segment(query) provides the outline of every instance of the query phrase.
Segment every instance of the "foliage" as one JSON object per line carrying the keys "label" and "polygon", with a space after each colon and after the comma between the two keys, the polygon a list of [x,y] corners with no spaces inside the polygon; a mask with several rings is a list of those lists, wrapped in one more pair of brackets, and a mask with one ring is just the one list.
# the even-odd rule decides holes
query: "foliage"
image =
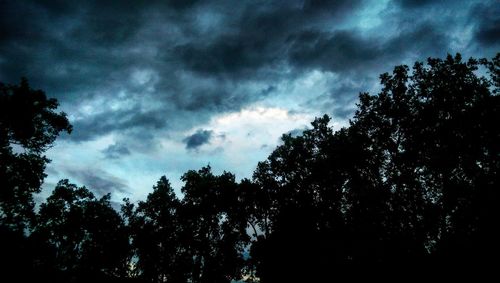
{"label": "foliage", "polygon": [[43,91],[31,89],[26,79],[23,79],[19,85],[5,85],[0,82],[0,221],[0,225],[5,226],[22,231],[33,218],[33,210],[34,204],[32,195],[39,192],[41,184],[45,176],[44,172],[45,166],[49,161],[42,153],[51,145],[61,131],[71,132],[71,126],[68,121],[65,113],[58,113],[54,111],[58,106],[56,99],[48,99]]}
{"label": "foliage", "polygon": [[117,212],[111,207],[109,194],[98,199],[85,187],[78,187],[67,180],[62,180],[57,185],[52,194],[41,206],[38,214],[37,223],[31,236],[36,241],[48,244],[53,250],[50,259],[53,263],[56,270],[62,271],[62,277],[84,282],[85,277],[89,279],[125,276],[128,265],[128,238],[123,220]]}
{"label": "foliage", "polygon": [[[258,274],[262,281],[273,282],[281,279],[291,265],[306,274],[315,274],[334,269],[338,264],[395,263],[402,261],[420,263],[428,261],[453,262],[487,261],[499,251],[493,224],[498,222],[495,206],[499,199],[498,192],[500,128],[494,124],[500,119],[498,89],[499,55],[491,61],[471,59],[464,63],[458,55],[440,59],[429,59],[427,66],[416,62],[412,74],[406,66],[397,66],[393,73],[381,75],[382,91],[377,95],[361,94],[358,109],[348,128],[333,133],[328,126],[329,117],[315,119],[312,129],[297,137],[283,135],[283,143],[264,162],[260,163],[254,175],[254,182],[269,193],[269,209],[270,235],[262,238],[252,246]],[[481,65],[487,67],[491,78],[477,76],[476,72]]]}

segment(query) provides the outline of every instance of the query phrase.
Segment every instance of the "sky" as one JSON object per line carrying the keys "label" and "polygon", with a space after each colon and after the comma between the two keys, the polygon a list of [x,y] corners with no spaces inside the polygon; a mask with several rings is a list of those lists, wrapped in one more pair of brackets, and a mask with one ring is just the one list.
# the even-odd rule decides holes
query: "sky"
{"label": "sky", "polygon": [[210,164],[215,174],[230,170],[238,179],[250,178],[258,162],[264,160],[279,143],[282,133],[297,134],[308,127],[315,117],[327,114],[332,117],[331,126],[337,129],[347,125],[354,112],[359,92],[376,93],[379,89],[379,74],[392,71],[394,66],[460,52],[464,57],[493,57],[500,49],[500,1],[446,0],[439,1],[421,0],[324,0],[250,1],[214,0],[128,1],[0,0],[0,82],[16,84],[25,76],[33,88],[44,90],[48,96],[57,98],[74,128],[71,135],[63,134],[46,154],[52,161],[47,168],[44,189],[37,199],[45,198],[58,181],[64,178],[93,190],[99,196],[110,192],[115,203],[125,197],[135,200],[144,199],[161,175],[167,176],[176,191],[180,191],[182,173]]}

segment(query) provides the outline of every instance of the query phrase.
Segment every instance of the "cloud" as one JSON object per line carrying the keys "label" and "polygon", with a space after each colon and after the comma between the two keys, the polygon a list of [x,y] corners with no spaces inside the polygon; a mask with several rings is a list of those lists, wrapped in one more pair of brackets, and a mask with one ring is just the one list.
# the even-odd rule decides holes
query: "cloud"
{"label": "cloud", "polygon": [[124,145],[120,144],[114,144],[109,146],[105,149],[102,152],[106,158],[111,159],[117,159],[123,156],[130,155],[131,153],[129,149]]}
{"label": "cloud", "polygon": [[481,15],[477,20],[475,34],[475,39],[480,43],[486,46],[491,47],[498,47],[500,40],[500,4],[492,2],[494,3],[482,3],[475,6],[471,13],[471,17],[476,17],[474,16]]}
{"label": "cloud", "polygon": [[68,138],[75,141],[84,141],[93,139],[115,131],[131,131],[138,128],[142,130],[151,130],[163,128],[167,122],[158,111],[141,111],[138,106],[131,109],[127,109],[112,111],[107,111],[96,114],[90,115],[72,122],[75,130],[72,133]]}
{"label": "cloud", "polygon": [[102,196],[108,193],[118,192],[123,193],[127,193],[129,190],[125,180],[116,177],[110,174],[105,171],[100,169],[90,168],[72,168],[70,169],[66,169],[67,174],[68,174],[87,187],[91,190],[97,193]]}
{"label": "cloud", "polygon": [[209,142],[213,135],[213,131],[209,130],[198,130],[197,132],[183,139],[183,141],[186,145],[186,149],[196,149],[201,146]]}
{"label": "cloud", "polygon": [[426,23],[419,26],[413,26],[409,29],[402,29],[398,33],[384,38],[374,35],[367,36],[356,30],[340,30],[328,33],[309,30],[295,34],[290,37],[289,61],[298,68],[319,69],[341,74],[352,76],[369,73],[382,66],[386,66],[390,63],[401,60],[409,54],[416,52],[420,53],[431,54],[437,50],[446,52],[448,46],[446,35],[440,32],[439,28]]}
{"label": "cloud", "polygon": [[382,44],[376,39],[364,38],[352,31],[337,31],[333,33],[326,33],[315,31],[304,31],[294,35],[289,38],[290,44],[290,51],[289,56],[290,62],[299,68],[305,67],[308,68],[317,68],[337,72],[341,72],[371,66],[373,62],[377,62],[384,51]]}
{"label": "cloud", "polygon": [[[154,181],[153,174],[163,174],[164,164],[154,160],[164,158],[180,162],[188,169],[198,166],[199,159],[180,156],[182,148],[197,149],[197,158],[204,154],[209,158],[223,160],[227,166],[241,172],[251,169],[257,157],[249,152],[260,150],[259,158],[270,151],[275,141],[282,133],[301,127],[303,123],[287,123],[286,119],[304,114],[308,119],[326,112],[341,124],[352,116],[359,91],[377,92],[379,73],[390,72],[395,65],[460,52],[466,57],[493,57],[500,47],[498,37],[499,6],[496,0],[419,1],[409,0],[311,0],[233,1],[229,0],[113,1],[20,1],[0,1],[0,82],[16,83],[22,75],[27,77],[33,87],[43,89],[48,96],[57,98],[74,126],[73,133],[59,140],[65,148],[64,154],[51,151],[55,171],[50,174],[60,176],[76,157],[85,159],[86,168],[101,161],[100,167],[135,186],[146,175]],[[286,127],[271,126],[277,133],[247,128],[249,123],[267,125],[278,118]],[[265,150],[248,145],[239,154],[235,144],[245,144],[250,141],[257,145],[268,144]],[[233,117],[236,125],[212,125],[212,121],[224,121],[221,117]],[[131,177],[132,167],[144,163],[142,171]],[[239,116],[257,120],[248,122]],[[107,174],[94,171],[98,177]],[[167,153],[162,145],[173,150]],[[268,109],[262,113],[254,109]],[[228,153],[232,158],[222,158]]]}
{"label": "cloud", "polygon": [[[370,76],[376,79],[378,74],[409,57],[422,60],[430,56],[442,56],[449,52],[464,50],[450,50],[453,28],[463,24],[476,26],[474,38],[481,44],[498,47],[496,1],[473,5],[465,1],[451,5],[443,2],[394,0],[390,1],[343,0],[329,1],[308,0],[252,2],[215,1],[136,1],[129,3],[118,1],[88,1],[71,4],[63,1],[1,1],[0,7],[0,79],[5,82],[17,82],[20,76],[27,76],[34,86],[43,89],[60,100],[65,111],[71,114],[79,112],[82,104],[101,98],[100,110],[73,120],[74,134],[68,138],[77,141],[89,140],[114,132],[173,130],[177,127],[189,129],[215,115],[237,111],[276,93],[272,86],[281,81],[298,79],[310,70],[322,70],[346,76],[356,76],[363,80]],[[378,13],[369,16],[379,18],[379,24],[361,28],[357,23],[368,19],[363,11],[373,10],[376,5],[382,7]],[[106,105],[116,100],[130,105],[125,109],[114,109]],[[471,11],[462,19],[453,17],[454,12]]]}
{"label": "cloud", "polygon": [[237,17],[233,20],[228,20],[227,24],[230,28],[221,27],[221,31],[208,40],[193,41],[177,46],[175,50],[179,55],[183,66],[193,71],[204,75],[228,77],[241,80],[245,80],[269,74],[274,65],[286,64],[286,54],[288,46],[286,41],[291,33],[310,27],[320,28],[325,20],[336,22],[346,17],[360,5],[361,1],[338,0],[334,1],[274,1],[267,3],[241,5],[239,9],[231,5],[225,6],[225,13],[229,12]]}
{"label": "cloud", "polygon": [[396,0],[395,2],[399,4],[403,7],[408,8],[415,8],[425,6],[433,3],[436,0]]}

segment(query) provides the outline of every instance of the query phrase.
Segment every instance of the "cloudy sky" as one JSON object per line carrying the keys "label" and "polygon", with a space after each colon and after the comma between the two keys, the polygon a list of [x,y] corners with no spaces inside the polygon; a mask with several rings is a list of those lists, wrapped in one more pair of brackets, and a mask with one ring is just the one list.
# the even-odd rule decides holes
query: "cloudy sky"
{"label": "cloudy sky", "polygon": [[210,164],[215,172],[231,171],[239,178],[250,177],[258,161],[264,160],[278,143],[281,135],[287,132],[301,132],[314,117],[326,113],[333,117],[332,127],[342,127],[351,118],[359,91],[377,92],[379,73],[391,71],[393,66],[461,52],[464,57],[491,57],[500,50],[500,1],[359,0],[213,1],[180,0],[164,1],[44,1],[0,0],[0,82],[17,84],[22,76],[27,77],[34,88],[46,90],[47,95],[58,99],[74,127],[72,135],[63,135],[47,154],[52,161],[48,168],[44,196],[61,177],[87,186],[99,194],[111,192],[115,201],[127,196],[133,200],[143,199],[161,175],[166,175],[178,191],[181,186],[180,176],[186,171]]}

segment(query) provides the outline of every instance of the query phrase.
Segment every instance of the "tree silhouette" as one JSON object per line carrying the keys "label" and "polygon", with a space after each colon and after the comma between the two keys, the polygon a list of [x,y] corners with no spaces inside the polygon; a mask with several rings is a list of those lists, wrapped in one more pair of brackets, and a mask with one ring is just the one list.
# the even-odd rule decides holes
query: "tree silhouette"
{"label": "tree silhouette", "polygon": [[19,279],[30,275],[33,257],[33,248],[37,246],[26,237],[26,233],[35,219],[33,194],[40,192],[42,183],[45,176],[44,172],[45,166],[49,161],[43,154],[46,149],[51,146],[55,139],[61,131],[71,132],[71,127],[64,113],[54,112],[58,106],[56,99],[47,99],[43,91],[31,89],[26,79],[22,79],[20,85],[6,85],[0,82],[0,248],[2,255],[0,262],[0,270],[5,278],[15,275]]}
{"label": "tree silhouette", "polygon": [[[123,221],[119,214],[111,207],[109,194],[98,200],[86,187],[79,188],[67,180],[63,180],[58,183],[51,196],[41,205],[36,225],[31,237],[37,241],[48,244],[54,252],[51,260],[54,264],[54,268],[65,281],[87,282],[89,280],[103,280],[107,278],[124,277],[128,266],[128,238]],[[39,261],[43,264],[47,259]]]}
{"label": "tree silhouette", "polygon": [[123,206],[123,210],[128,220],[133,245],[137,259],[136,268],[136,276],[147,282],[186,282],[189,275],[189,256],[183,243],[181,224],[178,215],[178,211],[181,203],[177,198],[172,189],[168,180],[163,176],[148,196],[146,201],[138,203],[137,208],[129,203]]}
{"label": "tree silhouette", "polygon": [[186,183],[182,190],[184,196],[179,216],[186,247],[191,259],[191,282],[229,282],[240,278],[244,261],[242,253],[248,239],[246,231],[247,223],[238,210],[237,184],[234,175],[226,172],[218,176],[213,175],[209,166],[196,171],[192,170],[185,173],[181,179]]}
{"label": "tree silhouette", "polygon": [[188,171],[181,179],[186,183],[182,190],[184,197],[182,201],[177,198],[166,178],[162,177],[144,202],[140,202],[136,207],[127,200],[122,209],[127,220],[137,261],[136,265],[135,276],[145,282],[229,282],[233,279],[239,279],[245,263],[242,253],[245,246],[248,241],[248,236],[246,231],[247,219],[244,214],[239,208],[241,202],[238,196],[238,185],[235,181],[234,175],[227,173],[217,176],[212,174],[210,167],[205,167],[198,171]]}
{"label": "tree silhouette", "polygon": [[408,68],[404,66],[396,67],[392,75],[384,74],[380,78],[384,87],[378,96],[361,95],[359,109],[355,116],[352,128],[365,135],[373,155],[382,156],[379,168],[383,186],[391,191],[390,200],[391,208],[389,217],[390,228],[386,230],[394,235],[388,238],[390,244],[403,243],[395,257],[400,259],[403,253],[410,253],[412,259],[423,253],[442,256],[448,261],[466,261],[479,256],[484,259],[488,251],[476,245],[488,242],[489,248],[494,242],[483,239],[479,240],[481,222],[495,214],[490,200],[498,200],[498,194],[492,185],[498,177],[498,171],[490,169],[498,168],[498,147],[499,129],[492,124],[498,119],[499,97],[491,94],[499,92],[492,83],[498,80],[498,69],[499,55],[490,62],[482,60],[482,64],[488,67],[491,78],[477,76],[475,72],[481,64],[476,60],[462,62],[461,55],[440,59],[429,59],[427,68],[421,63],[415,63],[412,75],[408,74]]}
{"label": "tree silhouette", "polygon": [[[254,182],[269,194],[270,212],[266,217],[270,224],[270,234],[261,238],[251,246],[257,273],[263,282],[273,282],[285,279],[291,267],[295,272],[293,276],[335,269],[338,264],[354,264],[384,262],[423,262],[429,260],[444,262],[459,262],[486,261],[499,251],[493,224],[499,221],[494,206],[498,200],[499,144],[500,130],[494,123],[499,120],[498,80],[500,55],[491,61],[471,59],[464,63],[458,54],[444,59],[428,59],[427,66],[417,61],[411,74],[406,66],[397,66],[391,74],[381,74],[382,91],[377,95],[361,94],[357,112],[348,127],[334,133],[328,128],[329,117],[317,118],[312,124],[313,128],[296,137],[284,135],[282,144],[255,171]],[[479,67],[486,67],[489,77],[476,75]]]}
{"label": "tree silhouette", "polygon": [[0,185],[0,225],[6,225],[13,229],[23,230],[33,218],[33,210],[34,204],[32,194],[40,191],[40,186],[45,176],[43,171],[48,160],[42,153],[50,146],[61,131],[71,132],[71,127],[64,113],[58,113],[54,112],[58,105],[56,99],[47,99],[43,91],[31,89],[26,79],[22,79],[20,85],[7,85],[0,83]]}

